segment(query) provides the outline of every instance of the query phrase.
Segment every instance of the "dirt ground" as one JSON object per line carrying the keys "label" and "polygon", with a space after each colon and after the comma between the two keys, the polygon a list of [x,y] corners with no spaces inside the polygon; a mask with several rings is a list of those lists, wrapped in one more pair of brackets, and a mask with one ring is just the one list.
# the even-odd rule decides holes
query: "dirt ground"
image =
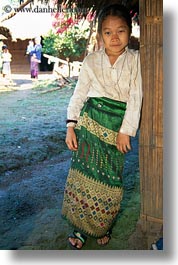
{"label": "dirt ground", "polygon": [[[69,85],[56,91],[54,89],[54,82],[51,81],[53,77],[49,74],[40,74],[38,81],[31,81],[28,75],[13,75],[13,84],[4,86],[0,81],[0,104],[1,108],[0,115],[0,208],[1,215],[0,222],[0,249],[51,250],[68,250],[70,249],[67,243],[67,236],[71,232],[71,228],[61,217],[61,209],[64,187],[70,163],[71,154],[67,149],[65,143],[65,132],[66,108],[74,86]],[[147,249],[142,235],[133,236],[139,216],[140,203],[139,182],[138,147],[138,134],[137,137],[132,139],[132,143],[133,151],[126,156],[124,174],[124,180],[125,192],[120,214],[113,230],[112,239],[108,245],[103,248],[98,246],[94,239],[89,238],[83,250],[108,250]],[[49,85],[53,82],[53,86]]]}

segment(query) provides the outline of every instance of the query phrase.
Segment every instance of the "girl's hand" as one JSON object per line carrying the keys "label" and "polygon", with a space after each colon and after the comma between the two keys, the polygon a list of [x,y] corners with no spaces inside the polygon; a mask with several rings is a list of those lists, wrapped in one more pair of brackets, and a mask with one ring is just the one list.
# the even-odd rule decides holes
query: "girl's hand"
{"label": "girl's hand", "polygon": [[65,141],[69,149],[69,150],[76,151],[77,151],[78,147],[76,135],[73,127],[68,127],[67,130],[66,139]]}
{"label": "girl's hand", "polygon": [[125,134],[123,134],[119,132],[117,136],[116,142],[116,146],[118,150],[122,153],[126,153],[130,150],[131,150],[130,140],[130,136]]}

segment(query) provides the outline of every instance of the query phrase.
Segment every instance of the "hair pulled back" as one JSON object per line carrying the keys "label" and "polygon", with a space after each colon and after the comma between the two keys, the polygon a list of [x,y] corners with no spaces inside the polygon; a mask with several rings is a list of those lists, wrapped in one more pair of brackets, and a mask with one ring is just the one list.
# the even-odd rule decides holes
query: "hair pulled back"
{"label": "hair pulled back", "polygon": [[98,14],[97,18],[98,24],[98,33],[101,34],[102,30],[102,25],[103,21],[108,17],[106,16],[112,15],[110,16],[115,16],[124,20],[125,20],[126,23],[130,30],[130,34],[132,30],[132,22],[130,14],[128,10],[125,6],[118,4],[112,4],[103,7]]}

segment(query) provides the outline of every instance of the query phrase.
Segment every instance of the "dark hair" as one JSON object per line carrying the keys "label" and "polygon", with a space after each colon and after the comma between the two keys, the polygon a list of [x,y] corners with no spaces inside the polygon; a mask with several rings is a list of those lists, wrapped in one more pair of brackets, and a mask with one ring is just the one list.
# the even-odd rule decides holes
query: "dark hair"
{"label": "dark hair", "polygon": [[128,10],[125,6],[118,4],[112,4],[110,5],[104,6],[100,11],[97,17],[98,25],[98,33],[101,34],[102,30],[102,24],[104,20],[105,20],[107,16],[111,15],[112,16],[117,16],[118,18],[122,18],[127,24],[130,30],[130,34],[132,30],[132,22],[130,14]]}
{"label": "dark hair", "polygon": [[7,45],[3,45],[2,48],[2,50],[7,49],[8,49]]}

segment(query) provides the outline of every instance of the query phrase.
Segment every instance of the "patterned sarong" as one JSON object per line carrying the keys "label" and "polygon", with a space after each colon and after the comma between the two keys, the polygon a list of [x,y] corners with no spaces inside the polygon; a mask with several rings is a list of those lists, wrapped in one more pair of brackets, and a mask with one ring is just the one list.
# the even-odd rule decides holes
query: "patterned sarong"
{"label": "patterned sarong", "polygon": [[63,217],[65,218],[79,231],[96,238],[104,236],[106,233],[112,226],[119,211],[123,193],[122,182],[122,174],[124,159],[124,155],[116,149],[116,138],[124,116],[126,107],[126,103],[120,102],[102,97],[104,98],[90,98],[83,107],[79,121],[75,129],[78,140],[78,152],[73,152],[71,166],[67,180],[64,194],[64,198],[62,212]]}

